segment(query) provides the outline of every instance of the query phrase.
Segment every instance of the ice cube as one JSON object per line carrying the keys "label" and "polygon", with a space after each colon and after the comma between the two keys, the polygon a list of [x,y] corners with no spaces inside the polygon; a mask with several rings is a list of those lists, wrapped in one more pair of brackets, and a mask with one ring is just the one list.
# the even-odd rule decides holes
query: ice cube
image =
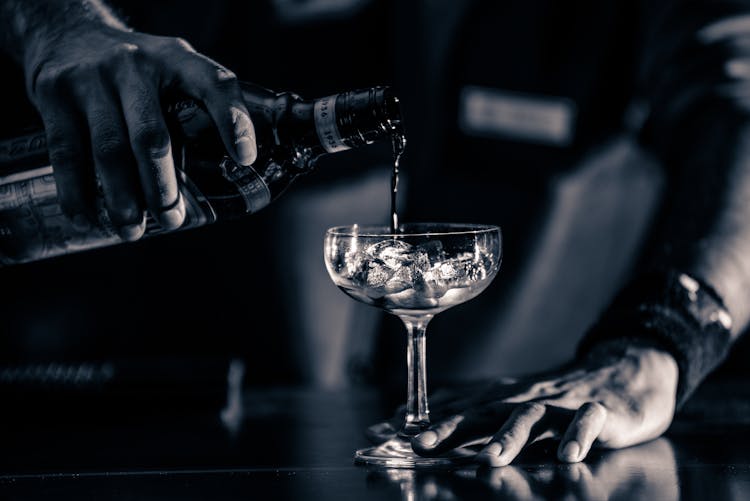
{"label": "ice cube", "polygon": [[439,240],[430,240],[419,244],[414,248],[417,250],[426,253],[430,261],[430,264],[434,264],[445,259],[445,253],[442,242]]}
{"label": "ice cube", "polygon": [[385,287],[386,292],[390,294],[399,292],[414,287],[414,274],[412,269],[408,266],[402,266],[393,274],[386,284]]}
{"label": "ice cube", "polygon": [[474,259],[474,254],[470,253],[465,253],[456,258],[448,259],[438,263],[435,263],[426,275],[427,280],[432,283],[437,287],[453,288],[460,287],[468,287],[474,283],[485,279],[487,275],[487,271],[484,259],[478,261]]}
{"label": "ice cube", "polygon": [[366,251],[369,255],[381,261],[393,270],[397,271],[403,268],[408,268],[408,272],[403,272],[399,277],[406,280],[411,283],[417,274],[426,271],[430,269],[430,262],[428,254],[403,241],[393,239],[379,242],[368,247]]}
{"label": "ice cube", "polygon": [[357,260],[347,261],[346,267],[342,271],[341,275],[350,280],[357,285],[361,286],[366,284],[367,273],[369,268],[367,262],[361,259],[355,259]]}
{"label": "ice cube", "polygon": [[390,267],[394,270],[402,266],[402,262],[408,258],[405,257],[413,247],[411,245],[401,240],[391,239],[378,242],[367,247],[366,252],[371,256],[380,260]]}
{"label": "ice cube", "polygon": [[346,252],[341,260],[335,263],[335,268],[338,273],[348,279],[351,279],[357,281],[356,277],[366,274],[367,264],[369,257],[367,254],[361,251],[350,251],[352,250]]}
{"label": "ice cube", "polygon": [[410,267],[414,273],[424,273],[430,269],[431,265],[429,257],[427,253],[420,251],[414,251],[406,254],[401,265]]}
{"label": "ice cube", "polygon": [[374,289],[379,289],[385,287],[389,280],[394,275],[394,270],[386,263],[379,259],[373,259],[368,262],[367,267],[364,284],[367,288]]}

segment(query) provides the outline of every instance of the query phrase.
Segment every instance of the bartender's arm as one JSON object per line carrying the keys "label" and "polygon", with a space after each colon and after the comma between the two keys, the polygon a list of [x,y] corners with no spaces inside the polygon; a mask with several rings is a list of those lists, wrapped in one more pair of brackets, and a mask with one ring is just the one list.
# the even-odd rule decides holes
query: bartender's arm
{"label": "bartender's arm", "polygon": [[[737,3],[673,1],[649,2],[648,15],[654,25],[644,53],[644,91],[653,109],[643,137],[670,172],[670,190],[653,238],[657,251],[584,338],[576,360],[564,368],[510,384],[499,383],[435,407],[436,424],[413,439],[413,448],[420,454],[431,456],[472,441],[485,444],[477,459],[492,466],[508,465],[528,444],[545,437],[559,437],[558,459],[571,463],[584,459],[592,447],[620,448],[650,440],[667,431],[676,410],[704,378],[723,360],[731,345],[747,326],[750,318],[750,9]],[[371,434],[385,434],[394,430],[386,423],[371,428]]]}
{"label": "bartender's arm", "polygon": [[174,91],[202,101],[212,117],[229,152],[239,164],[250,165],[256,157],[255,134],[234,73],[196,51],[180,38],[161,37],[133,31],[99,0],[0,0],[0,46],[23,66],[28,94],[40,113],[46,130],[49,151],[63,211],[83,228],[90,224],[95,210],[96,178],[100,183],[108,215],[125,240],[140,239],[145,229],[146,209],[167,229],[179,228],[185,218],[185,206],[179,192],[169,137],[162,111],[162,98]]}

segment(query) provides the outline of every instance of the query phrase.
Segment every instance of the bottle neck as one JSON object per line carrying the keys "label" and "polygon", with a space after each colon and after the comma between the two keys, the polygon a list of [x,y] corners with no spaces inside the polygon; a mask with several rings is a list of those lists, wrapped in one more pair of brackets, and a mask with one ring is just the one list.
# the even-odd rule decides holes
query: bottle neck
{"label": "bottle neck", "polygon": [[[341,93],[313,100],[304,100],[292,93],[273,93],[269,91],[262,92],[253,87],[245,86],[243,93],[255,127],[260,157],[267,156],[292,155],[303,171],[309,167],[310,162],[321,155],[360,147],[393,136],[403,137],[399,103],[389,87],[378,87]],[[184,101],[170,110],[179,123],[179,128],[189,143],[206,151],[224,152],[223,145],[213,129],[211,120],[206,112],[193,101]]]}
{"label": "bottle neck", "polygon": [[325,152],[330,153],[366,145],[393,135],[403,136],[399,102],[388,87],[375,87],[367,89],[347,92],[319,99],[314,101],[314,120],[318,139]]}

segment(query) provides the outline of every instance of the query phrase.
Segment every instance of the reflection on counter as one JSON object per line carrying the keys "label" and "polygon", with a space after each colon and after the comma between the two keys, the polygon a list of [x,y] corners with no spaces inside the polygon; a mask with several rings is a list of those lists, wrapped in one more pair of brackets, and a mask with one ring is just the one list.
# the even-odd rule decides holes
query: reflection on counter
{"label": "reflection on counter", "polygon": [[380,470],[370,469],[367,473],[367,484],[369,489],[378,490],[389,484],[398,486],[403,501],[419,501],[498,498],[513,500],[556,499],[572,499],[584,501],[610,499],[642,499],[671,501],[680,499],[680,484],[673,446],[668,439],[662,438],[643,445],[616,451],[606,451],[593,455],[592,460],[585,463],[569,464],[547,464],[521,461],[517,464],[501,468],[471,467],[450,472],[384,469]]}

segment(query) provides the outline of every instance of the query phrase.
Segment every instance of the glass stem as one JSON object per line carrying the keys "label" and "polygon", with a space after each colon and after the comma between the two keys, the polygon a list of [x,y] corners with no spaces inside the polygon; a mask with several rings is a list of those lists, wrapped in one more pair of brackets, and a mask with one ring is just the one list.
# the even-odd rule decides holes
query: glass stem
{"label": "glass stem", "polygon": [[407,362],[408,378],[406,412],[405,421],[399,434],[404,437],[413,437],[429,426],[429,414],[426,383],[426,328],[433,315],[424,315],[416,317],[405,316],[401,318],[407,329]]}

